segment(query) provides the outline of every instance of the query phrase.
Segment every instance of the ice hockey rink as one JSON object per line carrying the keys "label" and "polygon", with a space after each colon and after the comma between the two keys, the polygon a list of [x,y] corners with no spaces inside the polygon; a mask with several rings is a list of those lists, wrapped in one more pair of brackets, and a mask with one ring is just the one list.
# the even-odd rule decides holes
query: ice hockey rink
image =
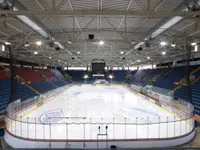
{"label": "ice hockey rink", "polygon": [[51,140],[106,140],[113,139],[118,140],[123,139],[145,139],[168,138],[184,135],[192,130],[192,128],[190,120],[182,120],[176,115],[141,97],[126,87],[121,85],[105,86],[95,86],[87,85],[77,86],[77,85],[65,89],[65,91],[41,106],[31,111],[25,111],[20,113],[17,117],[19,121],[13,121],[9,127],[7,127],[9,131],[15,135],[26,139]]}

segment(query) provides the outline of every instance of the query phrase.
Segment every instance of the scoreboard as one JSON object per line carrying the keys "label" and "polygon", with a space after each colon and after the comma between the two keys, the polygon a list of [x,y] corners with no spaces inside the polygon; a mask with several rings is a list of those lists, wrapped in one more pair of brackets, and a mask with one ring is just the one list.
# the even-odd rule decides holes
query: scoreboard
{"label": "scoreboard", "polygon": [[104,74],[105,72],[105,62],[103,61],[93,61],[92,64],[92,73],[95,74]]}

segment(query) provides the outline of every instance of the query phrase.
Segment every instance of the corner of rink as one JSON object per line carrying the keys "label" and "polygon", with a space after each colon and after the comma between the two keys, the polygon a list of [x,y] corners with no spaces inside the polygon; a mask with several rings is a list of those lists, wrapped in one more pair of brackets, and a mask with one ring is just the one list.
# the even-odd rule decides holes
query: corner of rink
{"label": "corner of rink", "polygon": [[157,148],[170,147],[180,145],[187,143],[192,140],[195,136],[195,129],[192,130],[192,131],[185,135],[183,135],[179,137],[174,138],[148,139],[136,139],[130,140],[132,139],[124,140],[108,140],[104,141],[92,140],[42,140],[36,139],[38,140],[30,139],[20,138],[11,134],[10,132],[6,130],[4,138],[7,144],[13,148],[35,148],[33,149],[42,148],[71,148],[88,149],[105,148],[109,148],[114,145],[118,148],[148,148],[152,147]]}

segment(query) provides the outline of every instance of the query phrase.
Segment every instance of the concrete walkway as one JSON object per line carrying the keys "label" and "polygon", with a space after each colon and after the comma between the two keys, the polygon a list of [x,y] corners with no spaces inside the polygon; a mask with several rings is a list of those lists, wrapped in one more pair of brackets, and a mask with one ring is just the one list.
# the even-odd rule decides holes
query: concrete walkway
{"label": "concrete walkway", "polygon": [[200,150],[200,128],[196,128],[197,134],[196,132],[196,136],[193,140],[193,141],[190,142],[182,146],[182,147],[187,148],[199,148]]}

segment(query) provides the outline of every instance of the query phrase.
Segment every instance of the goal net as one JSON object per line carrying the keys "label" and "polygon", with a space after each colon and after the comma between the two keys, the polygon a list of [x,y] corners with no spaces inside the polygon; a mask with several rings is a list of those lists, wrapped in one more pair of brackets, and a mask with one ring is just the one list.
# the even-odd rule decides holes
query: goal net
{"label": "goal net", "polygon": [[92,84],[95,85],[101,85],[106,86],[110,85],[108,81],[101,79],[103,80],[94,80],[96,81]]}

